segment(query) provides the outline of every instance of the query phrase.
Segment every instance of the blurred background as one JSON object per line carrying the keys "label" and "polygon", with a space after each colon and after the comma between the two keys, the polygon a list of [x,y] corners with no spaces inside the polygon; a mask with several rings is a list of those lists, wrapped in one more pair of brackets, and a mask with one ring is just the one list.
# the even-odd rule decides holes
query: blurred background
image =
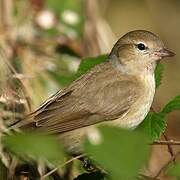
{"label": "blurred background", "polygon": [[[170,59],[162,60],[165,68],[162,84],[155,95],[153,108],[157,111],[161,109],[167,102],[180,93],[180,59],[179,43],[180,41],[180,0],[75,0],[0,0],[0,105],[1,109],[0,116],[3,121],[0,121],[0,129],[24,116],[24,115],[33,110],[47,98],[61,88],[68,85],[76,71],[81,60],[86,57],[90,57],[109,53],[114,43],[123,35],[127,32],[138,29],[142,29],[151,31],[160,36],[162,40],[166,43],[167,47],[176,53],[176,57]],[[152,149],[152,157],[147,172],[151,175],[156,173],[159,167],[166,163],[170,157],[166,146],[159,146]],[[179,140],[180,136],[180,112],[177,111],[170,114],[168,120],[167,134],[169,139]],[[177,147],[172,150],[177,151]],[[166,177],[161,178],[166,179]]]}

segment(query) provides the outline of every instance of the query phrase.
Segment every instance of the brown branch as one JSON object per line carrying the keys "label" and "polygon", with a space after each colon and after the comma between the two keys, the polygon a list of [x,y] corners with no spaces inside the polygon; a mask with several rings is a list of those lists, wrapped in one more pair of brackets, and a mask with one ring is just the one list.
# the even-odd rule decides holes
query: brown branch
{"label": "brown branch", "polygon": [[[170,153],[171,157],[175,157],[174,156],[173,148],[171,144],[167,144],[168,152]],[[163,133],[164,139],[167,141],[169,141],[169,139],[166,133]],[[174,162],[175,164],[175,159],[173,160]]]}
{"label": "brown branch", "polygon": [[[20,83],[22,92],[27,103],[27,106],[30,113],[31,111],[31,105],[30,98],[27,93],[26,90],[25,86],[23,82],[20,78],[17,78],[17,79],[19,82]],[[12,73],[15,75],[17,75],[18,74],[15,69],[7,59],[8,58],[6,54],[7,53],[2,50],[2,54],[4,57],[5,61],[4,62]]]}
{"label": "brown branch", "polygon": [[99,17],[99,13],[98,6],[96,1],[88,0],[86,0],[85,3],[85,15],[86,19],[84,29],[84,50],[86,55],[90,55],[97,56],[100,52],[100,48],[98,42],[98,37],[97,24],[97,20]]}
{"label": "brown branch", "polygon": [[[167,145],[168,151],[170,153],[171,157],[174,157],[174,153],[173,150],[172,145],[178,145],[178,143],[173,144],[172,143],[171,145],[172,141],[171,139],[170,141],[166,133],[163,133],[163,136],[166,142],[161,143],[163,142],[155,142],[152,144],[157,145]],[[155,113],[156,113],[156,112],[153,106],[152,105],[150,110]],[[173,161],[175,162],[175,158]],[[174,143],[174,141],[172,142]]]}
{"label": "brown branch", "polygon": [[10,27],[12,23],[12,0],[0,0],[0,30],[5,31],[3,32],[7,32],[8,29],[8,33],[10,28]]}
{"label": "brown branch", "polygon": [[141,180],[161,180],[158,178],[153,178],[153,177],[142,174],[139,174],[138,179]]}
{"label": "brown branch", "polygon": [[164,141],[158,140],[160,141],[155,141],[150,145],[178,145],[176,146],[180,145],[180,141],[176,141],[172,140]]}
{"label": "brown branch", "polygon": [[178,152],[172,157],[170,159],[165,165],[163,165],[153,178],[155,178],[159,177],[160,174],[171,164],[174,160],[175,159],[180,155],[180,151]]}

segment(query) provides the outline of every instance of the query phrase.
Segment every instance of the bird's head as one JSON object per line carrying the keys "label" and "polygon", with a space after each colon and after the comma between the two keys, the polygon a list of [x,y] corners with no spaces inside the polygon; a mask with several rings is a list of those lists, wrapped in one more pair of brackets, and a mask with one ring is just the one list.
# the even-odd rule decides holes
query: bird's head
{"label": "bird's head", "polygon": [[160,39],[159,37],[152,33],[148,31],[142,30],[135,30],[137,31],[132,31],[126,34],[117,41],[110,54],[110,58],[112,58],[116,57],[120,63],[121,65],[129,67],[131,69],[138,69],[141,71],[151,64],[155,65],[157,61],[165,57],[170,57],[175,55],[175,54],[166,48],[164,44]]}

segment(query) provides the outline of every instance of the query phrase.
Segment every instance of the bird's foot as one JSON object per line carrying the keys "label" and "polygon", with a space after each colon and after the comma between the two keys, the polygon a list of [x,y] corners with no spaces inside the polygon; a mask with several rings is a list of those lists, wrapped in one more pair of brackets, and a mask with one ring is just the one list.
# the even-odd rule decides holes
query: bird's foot
{"label": "bird's foot", "polygon": [[95,172],[100,170],[98,169],[97,168],[94,164],[93,164],[89,158],[84,158],[83,163],[84,163],[83,166],[84,169],[89,172]]}

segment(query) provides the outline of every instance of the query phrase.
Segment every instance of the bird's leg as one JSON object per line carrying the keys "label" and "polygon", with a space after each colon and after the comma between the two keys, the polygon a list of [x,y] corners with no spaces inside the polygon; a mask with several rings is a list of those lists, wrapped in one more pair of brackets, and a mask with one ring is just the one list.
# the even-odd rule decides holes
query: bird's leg
{"label": "bird's leg", "polygon": [[81,160],[83,163],[83,167],[86,171],[91,172],[95,172],[100,170],[98,169],[97,168],[88,157],[83,157],[78,160]]}
{"label": "bird's leg", "polygon": [[[79,158],[78,159],[83,163],[83,167],[86,171],[90,172],[94,172],[95,169],[93,164],[91,163],[89,158],[87,156],[83,156]],[[71,154],[71,156],[75,157],[81,155],[79,154],[73,154],[75,153]]]}
{"label": "bird's leg", "polygon": [[[82,156],[84,157],[77,158],[82,162],[83,162],[83,167],[86,171],[91,172],[101,172],[102,174],[106,174],[104,170],[105,169],[103,169],[100,167],[94,164],[90,158],[86,156]],[[74,157],[79,156],[77,154],[73,154]]]}

